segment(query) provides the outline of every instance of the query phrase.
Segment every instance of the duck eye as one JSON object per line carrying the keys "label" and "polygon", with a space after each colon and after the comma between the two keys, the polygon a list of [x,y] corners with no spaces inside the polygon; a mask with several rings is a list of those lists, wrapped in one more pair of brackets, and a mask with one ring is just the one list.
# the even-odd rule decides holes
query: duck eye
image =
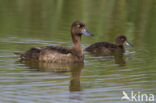
{"label": "duck eye", "polygon": [[77,25],[78,28],[80,28],[80,25]]}

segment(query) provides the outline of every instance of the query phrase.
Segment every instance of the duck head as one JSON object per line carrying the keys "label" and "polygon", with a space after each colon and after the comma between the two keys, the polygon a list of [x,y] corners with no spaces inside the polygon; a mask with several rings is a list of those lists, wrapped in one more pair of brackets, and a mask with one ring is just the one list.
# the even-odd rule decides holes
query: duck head
{"label": "duck head", "polygon": [[133,47],[133,45],[129,42],[128,41],[126,37],[127,36],[121,35],[120,35],[116,37],[115,42],[117,45],[125,45],[123,44]]}
{"label": "duck head", "polygon": [[85,24],[83,22],[79,21],[74,21],[76,22],[73,22],[71,29],[71,33],[74,44],[75,43],[79,42],[83,33],[85,35],[88,36],[92,36],[94,35],[89,32],[88,31]]}

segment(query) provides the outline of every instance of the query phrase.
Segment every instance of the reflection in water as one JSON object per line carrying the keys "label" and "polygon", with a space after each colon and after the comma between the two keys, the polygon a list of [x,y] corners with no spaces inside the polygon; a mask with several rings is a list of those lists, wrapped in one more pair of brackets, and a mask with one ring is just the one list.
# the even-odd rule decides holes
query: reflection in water
{"label": "reflection in water", "polygon": [[79,67],[81,66],[77,66],[76,69],[72,69],[71,74],[72,72],[72,80],[70,82],[70,89],[71,93],[73,91],[81,91],[80,84],[80,77],[82,68]]}
{"label": "reflection in water", "polygon": [[122,52],[118,52],[110,55],[101,54],[98,54],[88,53],[93,56],[94,56],[94,59],[99,59],[104,60],[102,59],[107,60],[108,60],[112,59],[110,60],[114,59],[114,63],[117,64],[119,65],[117,66],[125,66],[126,64],[125,58],[126,58]]}
{"label": "reflection in water", "polygon": [[29,67],[31,68],[29,69],[36,69],[41,72],[73,72],[78,69],[82,69],[83,67],[83,63],[53,63],[41,62],[27,61],[21,61],[17,62],[20,63],[24,64]]}
{"label": "reflection in water", "polygon": [[80,81],[80,77],[82,69],[83,66],[81,65],[75,65],[75,68],[74,66],[75,69],[72,69],[71,74],[72,72],[72,80],[70,82],[70,93],[71,91],[70,95],[70,99],[81,100],[82,96],[81,98],[81,92],[78,91],[81,91]]}
{"label": "reflection in water", "polygon": [[29,69],[36,69],[41,72],[71,72],[71,76],[72,80],[71,78],[69,89],[71,93],[70,98],[72,99],[76,99],[80,100],[80,96],[79,92],[75,92],[77,91],[81,91],[80,81],[80,77],[84,64],[82,63],[54,63],[38,62],[24,61],[20,61],[20,63],[24,64],[29,67],[31,68]]}
{"label": "reflection in water", "polygon": [[125,58],[123,53],[118,53],[114,55],[115,64],[118,64],[120,66],[125,66],[126,63]]}

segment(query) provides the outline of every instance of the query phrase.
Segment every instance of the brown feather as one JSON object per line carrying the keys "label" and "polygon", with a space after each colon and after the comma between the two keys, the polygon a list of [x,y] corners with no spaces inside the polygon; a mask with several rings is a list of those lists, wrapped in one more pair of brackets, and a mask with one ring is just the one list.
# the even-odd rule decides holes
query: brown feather
{"label": "brown feather", "polygon": [[105,55],[111,55],[115,53],[121,52],[121,53],[125,52],[124,45],[123,45],[126,40],[127,42],[127,38],[123,35],[120,35],[116,37],[115,40],[115,44],[107,42],[98,42],[91,45],[85,49],[87,51],[93,53],[99,54],[102,55],[100,54]]}

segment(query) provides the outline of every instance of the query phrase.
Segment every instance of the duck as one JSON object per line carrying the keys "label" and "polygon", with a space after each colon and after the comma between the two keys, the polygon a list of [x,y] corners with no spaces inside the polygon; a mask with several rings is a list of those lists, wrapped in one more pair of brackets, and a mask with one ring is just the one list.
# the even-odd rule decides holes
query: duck
{"label": "duck", "polygon": [[80,41],[81,39],[82,34],[86,35],[87,36],[92,36],[94,35],[89,32],[88,31],[85,24],[83,22],[79,21],[76,21],[72,23],[71,30],[71,34],[73,45],[71,49],[62,47],[60,46],[50,46],[38,47],[34,47],[30,49],[23,53],[14,53],[19,56],[21,60],[37,61],[42,62],[40,61],[46,62],[56,63],[54,62],[58,63],[69,63],[78,62],[82,62],[84,61],[84,57],[83,50],[81,47]]}
{"label": "duck", "polygon": [[89,51],[88,52],[100,55],[112,55],[118,53],[124,53],[125,51],[124,45],[126,44],[126,45],[134,47],[133,46],[129,41],[128,43],[128,41],[126,37],[127,36],[122,35],[118,35],[115,39],[115,43],[105,42],[97,42],[93,44],[92,44],[86,48],[85,47],[85,51]]}

